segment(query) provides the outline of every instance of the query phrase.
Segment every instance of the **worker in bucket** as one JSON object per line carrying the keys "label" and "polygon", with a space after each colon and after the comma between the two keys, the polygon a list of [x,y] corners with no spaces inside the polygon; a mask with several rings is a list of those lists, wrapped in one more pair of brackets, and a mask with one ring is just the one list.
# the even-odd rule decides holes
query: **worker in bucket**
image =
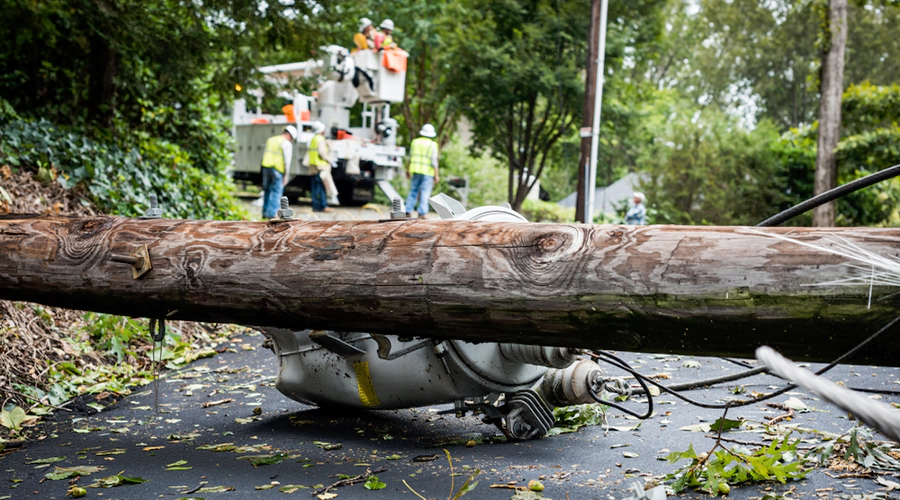
{"label": "worker in bucket", "polygon": [[359,22],[359,31],[354,34],[353,40],[357,50],[364,50],[373,49],[375,46],[374,38],[375,30],[372,21],[367,18],[361,18]]}
{"label": "worker in bucket", "polygon": [[627,211],[625,218],[626,225],[647,225],[645,201],[646,201],[645,194],[638,192],[633,192],[633,200],[634,206]]}
{"label": "worker in bucket", "polygon": [[429,210],[429,199],[435,183],[439,181],[439,146],[433,139],[437,134],[432,124],[425,124],[419,132],[420,137],[412,141],[410,148],[410,154],[408,167],[406,173],[407,178],[411,180],[410,191],[406,201],[407,218],[411,218],[413,210],[418,199],[418,218],[423,219]]}
{"label": "worker in bucket", "polygon": [[333,201],[336,201],[337,191],[330,173],[331,167],[330,152],[324,134],[326,127],[322,122],[317,121],[313,125],[314,136],[309,144],[310,191],[312,208],[314,212],[330,212],[334,211],[327,206],[328,202],[326,195],[325,179],[326,177],[333,188]]}
{"label": "worker in bucket", "polygon": [[269,138],[266,142],[265,150],[261,164],[262,182],[264,193],[262,216],[266,218],[274,218],[277,210],[280,206],[280,199],[288,182],[293,150],[293,144],[299,133],[293,125],[288,125],[281,134]]}
{"label": "worker in bucket", "polygon": [[394,24],[392,20],[386,18],[380,25],[381,32],[374,35],[374,46],[375,50],[393,49],[398,47],[394,41],[391,34],[394,28]]}

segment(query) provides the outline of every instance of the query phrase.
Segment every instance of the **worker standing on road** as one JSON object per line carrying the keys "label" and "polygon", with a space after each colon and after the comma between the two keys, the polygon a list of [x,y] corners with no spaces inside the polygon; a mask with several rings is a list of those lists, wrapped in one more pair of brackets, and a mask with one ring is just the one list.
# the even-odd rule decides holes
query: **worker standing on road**
{"label": "worker standing on road", "polygon": [[[314,212],[331,212],[334,210],[327,206],[326,190],[323,178],[323,172],[333,187],[333,183],[330,172],[331,168],[330,153],[324,134],[326,127],[323,123],[318,121],[313,124],[313,129],[314,135],[309,144],[310,182],[310,191],[312,208]],[[336,198],[336,188],[334,194]]]}
{"label": "worker standing on road", "polygon": [[280,206],[280,199],[288,182],[293,150],[293,142],[298,136],[297,129],[289,124],[284,130],[282,134],[270,137],[266,142],[265,150],[261,164],[262,182],[264,193],[262,216],[266,218],[274,218],[277,210]]}
{"label": "worker standing on road", "polygon": [[391,34],[394,28],[394,24],[392,20],[386,18],[380,25],[381,33],[376,33],[374,37],[374,46],[375,50],[393,49],[398,47],[394,41]]}
{"label": "worker standing on road", "polygon": [[410,149],[410,159],[406,174],[407,178],[411,180],[410,192],[406,201],[407,217],[411,219],[413,210],[418,198],[418,218],[423,219],[429,210],[428,200],[435,184],[439,179],[439,146],[433,139],[436,135],[434,127],[430,124],[425,124],[419,132],[420,137],[412,141]]}
{"label": "worker standing on road", "polygon": [[357,50],[366,50],[375,48],[374,35],[374,27],[371,20],[367,18],[361,18],[359,24],[359,31],[354,35],[353,40]]}
{"label": "worker standing on road", "polygon": [[646,198],[644,194],[639,192],[633,192],[633,198],[634,206],[627,211],[625,218],[626,225],[647,225],[645,202]]}

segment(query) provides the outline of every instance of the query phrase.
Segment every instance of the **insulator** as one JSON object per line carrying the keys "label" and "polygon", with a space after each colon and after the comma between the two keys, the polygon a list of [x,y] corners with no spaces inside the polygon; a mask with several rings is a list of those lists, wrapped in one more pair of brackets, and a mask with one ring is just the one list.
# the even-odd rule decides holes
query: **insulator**
{"label": "insulator", "polygon": [[539,391],[548,403],[554,406],[565,406],[592,403],[596,402],[589,393],[592,387],[596,393],[602,389],[602,372],[597,364],[587,360],[582,359],[564,369],[550,369],[546,372],[540,385]]}
{"label": "insulator", "polygon": [[510,361],[554,368],[565,368],[573,363],[580,351],[576,349],[530,345],[505,343],[500,345],[500,349],[503,356]]}

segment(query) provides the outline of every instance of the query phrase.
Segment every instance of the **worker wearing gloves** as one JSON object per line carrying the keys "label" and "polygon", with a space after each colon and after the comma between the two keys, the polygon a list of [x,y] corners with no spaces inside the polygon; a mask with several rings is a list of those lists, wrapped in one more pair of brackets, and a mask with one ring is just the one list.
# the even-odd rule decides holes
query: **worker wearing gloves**
{"label": "worker wearing gloves", "polygon": [[266,142],[265,150],[261,164],[262,182],[264,193],[262,214],[264,218],[271,218],[275,217],[285,187],[289,179],[288,175],[291,164],[293,149],[293,141],[298,137],[298,131],[294,126],[288,125],[284,130],[282,134],[270,137]]}
{"label": "worker wearing gloves", "polygon": [[374,44],[375,50],[393,49],[398,47],[394,41],[391,34],[394,28],[394,24],[392,20],[386,18],[380,25],[381,33],[376,33],[374,37]]}
{"label": "worker wearing gloves", "polygon": [[627,211],[625,218],[626,225],[647,225],[645,202],[646,198],[644,194],[639,192],[633,192],[633,198],[634,206]]}
{"label": "worker wearing gloves", "polygon": [[[330,173],[331,168],[330,153],[324,134],[326,128],[323,123],[318,121],[313,124],[313,129],[314,135],[309,144],[310,182],[310,191],[312,208],[314,212],[331,212],[334,210],[327,206],[326,190],[323,177],[328,179],[333,188],[334,183]],[[336,201],[337,190],[334,188],[333,195]]]}
{"label": "worker wearing gloves", "polygon": [[410,157],[406,175],[411,181],[410,191],[406,203],[408,219],[412,217],[412,211],[418,199],[418,218],[424,218],[429,209],[428,200],[431,194],[435,182],[439,181],[439,148],[437,143],[432,139],[437,135],[434,128],[431,124],[425,124],[419,132],[420,137],[412,141],[410,148]]}
{"label": "worker wearing gloves", "polygon": [[367,18],[361,18],[359,24],[359,31],[354,35],[353,40],[357,50],[365,50],[374,48],[375,45],[374,40],[374,27],[371,20]]}

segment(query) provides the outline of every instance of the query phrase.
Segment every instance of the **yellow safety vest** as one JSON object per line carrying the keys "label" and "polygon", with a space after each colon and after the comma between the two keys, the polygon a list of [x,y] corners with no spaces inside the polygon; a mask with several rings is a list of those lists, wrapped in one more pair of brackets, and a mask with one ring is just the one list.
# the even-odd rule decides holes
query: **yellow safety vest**
{"label": "yellow safety vest", "polygon": [[421,174],[433,177],[435,174],[435,170],[432,164],[432,158],[438,147],[437,142],[425,137],[420,137],[412,141],[410,151],[410,155],[409,170],[411,174]]}
{"label": "yellow safety vest", "polygon": [[329,162],[321,158],[318,152],[318,148],[321,141],[325,140],[324,135],[316,134],[311,141],[309,145],[309,162],[311,166],[320,167],[328,166]]}
{"label": "yellow safety vest", "polygon": [[266,142],[266,147],[261,165],[265,167],[273,168],[282,174],[285,174],[285,164],[283,152],[281,145],[284,140],[283,134],[270,137]]}

